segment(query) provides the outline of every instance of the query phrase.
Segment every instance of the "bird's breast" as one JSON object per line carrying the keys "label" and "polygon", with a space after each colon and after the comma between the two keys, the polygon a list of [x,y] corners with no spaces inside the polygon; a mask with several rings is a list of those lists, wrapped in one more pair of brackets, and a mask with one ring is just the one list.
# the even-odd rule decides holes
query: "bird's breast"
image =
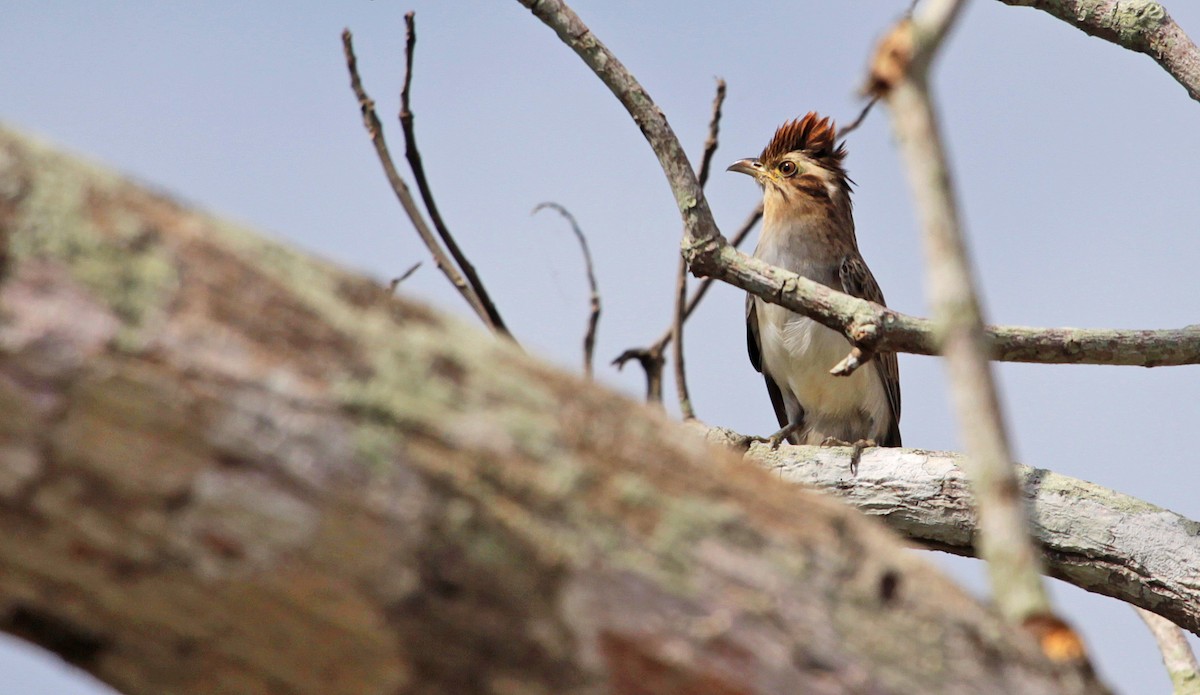
{"label": "bird's breast", "polygon": [[860,399],[855,397],[859,384],[853,382],[861,380],[856,373],[848,378],[833,377],[828,371],[849,352],[850,346],[843,336],[812,320],[775,305],[763,303],[758,306],[764,369],[780,384],[792,392],[800,402],[808,407],[820,402],[822,409],[840,410],[856,407]]}

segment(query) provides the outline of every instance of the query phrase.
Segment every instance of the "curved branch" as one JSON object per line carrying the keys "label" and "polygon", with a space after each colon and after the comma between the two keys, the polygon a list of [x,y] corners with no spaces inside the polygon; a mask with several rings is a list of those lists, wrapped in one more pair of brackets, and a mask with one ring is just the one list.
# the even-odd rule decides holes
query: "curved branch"
{"label": "curved branch", "polygon": [[662,113],[639,82],[591,31],[563,0],[518,0],[540,20],[552,29],[567,46],[574,50],[619,100],[639,127],[655,153],[671,188],[684,223],[685,231],[685,255],[694,273],[708,270],[719,249],[728,245],[716,226],[701,186],[681,144]]}
{"label": "curved branch", "polygon": [[1200,668],[1184,633],[1172,622],[1158,615],[1140,608],[1134,609],[1152,634],[1159,648],[1165,666],[1174,687],[1173,695],[1200,695]]}
{"label": "curved branch", "polygon": [[[1109,596],[1163,616],[1200,637],[1200,578],[1194,569],[1200,566],[1200,524],[1175,513],[1100,486],[1049,471],[1018,465],[1018,476],[1047,573],[1089,591]],[[975,558],[976,517],[975,505],[964,470],[964,456],[955,453],[895,448],[865,449],[852,479],[849,474],[850,448],[785,446],[773,451],[769,445],[753,444],[748,457],[785,479],[826,492],[878,519],[902,535],[930,548]],[[745,436],[722,428],[707,429],[708,441],[734,447],[746,441]]]}
{"label": "curved branch", "polygon": [[[889,308],[847,295],[729,248],[721,251],[721,279],[766,299],[813,318],[823,324],[844,333],[851,341],[872,351],[882,350],[927,355],[940,354],[933,323],[930,319],[903,314]],[[1177,329],[1117,329],[1049,328],[1017,326],[986,326],[984,332],[991,360],[1045,364],[1080,364],[1155,367],[1200,364],[1200,323]]]}
{"label": "curved branch", "polygon": [[1164,6],[1158,2],[1142,0],[999,0],[1007,5],[1029,7],[1041,10],[1073,26],[1090,35],[1151,57],[1186,90],[1192,99],[1200,101],[1200,49],[1168,14]]}
{"label": "curved branch", "polygon": [[[576,52],[626,108],[656,154],[674,194],[685,225],[683,252],[694,275],[716,278],[809,317],[845,334],[850,341],[870,351],[884,350],[928,355],[939,354],[932,323],[926,319],[908,316],[844,294],[797,275],[769,265],[736,250],[719,233],[685,153],[665,119],[640,84],[561,0],[519,0]],[[1067,328],[1042,329],[1016,326],[986,327],[993,360],[1053,364],[1132,365],[1145,367],[1200,364],[1200,324],[1180,329],[1156,330],[1098,330]]]}
{"label": "curved branch", "polygon": [[536,362],[507,341],[481,340],[479,332],[421,306],[389,298],[378,284],[255,236],[0,130],[0,241],[9,242],[0,291],[0,628],[36,640],[128,694],[210,694],[216,681],[231,692],[343,695],[366,693],[687,693],[691,695],[971,692],[975,695],[1089,695],[1108,692],[1091,674],[1048,662],[1023,635],[904,547],[889,532],[829,498],[791,489],[637,403]]}
{"label": "curved branch", "polygon": [[551,209],[557,211],[569,224],[580,246],[584,258],[586,275],[589,287],[589,315],[583,344],[584,364],[584,374],[591,379],[593,375],[593,356],[598,323],[601,313],[601,299],[594,270],[594,265],[587,239],[574,216],[563,206],[554,202],[544,202],[536,205],[531,214],[535,214],[543,209]]}

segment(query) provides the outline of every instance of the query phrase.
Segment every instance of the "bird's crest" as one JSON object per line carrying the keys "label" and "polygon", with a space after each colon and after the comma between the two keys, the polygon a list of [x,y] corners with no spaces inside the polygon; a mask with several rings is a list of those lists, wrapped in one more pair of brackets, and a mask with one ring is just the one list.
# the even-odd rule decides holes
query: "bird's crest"
{"label": "bird's crest", "polygon": [[836,126],[830,118],[822,118],[815,112],[810,112],[803,117],[787,122],[778,128],[770,142],[762,152],[758,159],[765,164],[775,162],[789,152],[800,151],[823,167],[844,175],[842,162],[846,154],[845,145],[836,143],[837,133]]}

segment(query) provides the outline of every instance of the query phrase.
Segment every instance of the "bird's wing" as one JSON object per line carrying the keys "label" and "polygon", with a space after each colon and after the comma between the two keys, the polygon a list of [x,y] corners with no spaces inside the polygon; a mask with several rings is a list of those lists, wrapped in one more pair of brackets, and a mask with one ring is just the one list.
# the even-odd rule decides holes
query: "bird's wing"
{"label": "bird's wing", "polygon": [[753,295],[747,293],[746,302],[747,347],[751,363],[755,369],[763,374],[771,402],[781,428],[786,427],[789,423],[782,393],[779,387],[772,378],[763,368],[760,343],[759,328],[756,309]]}
{"label": "bird's wing", "polygon": [[[877,352],[872,360],[884,386],[891,412],[892,418],[885,441],[878,443],[883,446],[901,446],[899,423],[901,411],[901,399],[897,358],[894,352]],[[844,259],[839,270],[839,277],[844,293],[886,306],[882,291],[873,275],[861,257],[855,254]]]}

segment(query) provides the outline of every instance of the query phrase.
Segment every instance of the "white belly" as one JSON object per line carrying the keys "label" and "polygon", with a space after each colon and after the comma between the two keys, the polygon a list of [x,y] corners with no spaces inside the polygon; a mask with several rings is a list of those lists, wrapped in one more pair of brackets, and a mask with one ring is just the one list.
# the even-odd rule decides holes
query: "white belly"
{"label": "white belly", "polygon": [[[854,433],[853,438],[883,438],[889,421],[887,397],[880,378],[873,365],[865,365],[847,377],[832,376],[829,371],[850,352],[851,346],[842,335],[812,320],[775,305],[756,300],[763,368],[781,388],[787,401],[792,398],[805,412],[805,430],[816,432],[822,440],[826,435],[848,440],[842,433],[849,429],[869,431]],[[789,407],[789,417],[795,416]]]}

